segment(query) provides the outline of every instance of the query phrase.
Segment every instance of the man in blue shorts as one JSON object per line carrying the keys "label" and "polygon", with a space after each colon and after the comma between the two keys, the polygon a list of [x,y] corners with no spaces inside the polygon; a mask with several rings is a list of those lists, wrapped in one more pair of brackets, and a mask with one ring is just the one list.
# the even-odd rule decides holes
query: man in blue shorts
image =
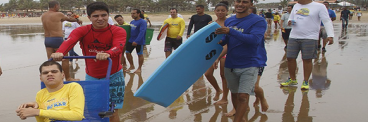
{"label": "man in blue shorts", "polygon": [[217,28],[215,34],[226,34],[222,40],[221,45],[227,45],[228,49],[225,64],[225,77],[228,83],[228,88],[230,89],[231,93],[232,102],[236,112],[235,115],[234,122],[239,122],[243,121],[243,117],[245,112],[249,109],[249,95],[254,95],[255,83],[256,85],[259,68],[265,66],[260,62],[263,62],[260,55],[258,51],[263,40],[264,36],[267,26],[265,19],[254,14],[249,13],[248,11],[253,5],[253,0],[236,0],[234,5],[235,5],[236,16],[232,16],[228,18],[225,22],[225,27]]}
{"label": "man in blue shorts", "polygon": [[129,41],[126,46],[126,51],[127,59],[130,65],[130,67],[125,71],[129,71],[135,69],[135,67],[133,61],[132,62],[133,59],[131,54],[134,49],[136,49],[137,55],[138,53],[139,66],[137,70],[133,73],[140,73],[144,60],[143,53],[143,49],[145,42],[145,37],[147,26],[146,22],[143,18],[143,15],[139,9],[133,9],[131,13],[131,15],[133,19],[130,23],[131,29],[130,37]]}
{"label": "man in blue shorts", "polygon": [[296,75],[295,73],[297,64],[296,63],[296,59],[300,51],[302,56],[303,64],[304,76],[303,83],[301,87],[302,90],[309,90],[309,79],[313,68],[312,59],[315,59],[317,56],[317,42],[319,37],[320,25],[322,20],[328,36],[327,41],[331,44],[333,43],[333,39],[334,35],[332,22],[327,11],[326,7],[322,4],[315,2],[311,0],[298,0],[298,3],[294,5],[293,10],[292,10],[288,21],[288,25],[292,25],[292,28],[287,46],[287,53],[288,67],[290,78],[286,82],[279,84],[282,86],[287,86],[294,85],[298,84],[296,79]]}
{"label": "man in blue shorts", "polygon": [[[82,22],[77,19],[77,18],[73,17],[76,15],[66,16],[60,12],[59,11],[60,6],[59,2],[55,1],[50,1],[49,4],[49,11],[46,12],[42,14],[41,19],[43,27],[45,31],[44,33],[45,39],[45,44],[47,55],[48,60],[53,52],[54,54],[56,51],[63,42],[64,40],[63,36],[62,23],[63,21],[78,22]],[[65,75],[65,79],[68,81],[75,81],[76,79],[71,78],[69,72],[69,61],[65,59],[62,63],[63,68]]]}

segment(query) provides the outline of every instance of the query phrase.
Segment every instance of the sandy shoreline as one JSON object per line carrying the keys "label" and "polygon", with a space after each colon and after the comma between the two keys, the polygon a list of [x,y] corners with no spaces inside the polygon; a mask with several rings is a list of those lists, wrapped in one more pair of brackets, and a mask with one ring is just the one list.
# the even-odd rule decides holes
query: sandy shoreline
{"label": "sandy shoreline", "polygon": [[[27,17],[23,18],[1,18],[0,21],[0,25],[4,24],[4,25],[23,24],[41,24],[41,18],[39,17]],[[149,14],[149,17],[153,25],[154,24],[159,24],[163,23],[164,20],[167,19],[169,14],[165,15],[166,14]],[[368,16],[365,16],[368,14],[363,14],[362,18],[361,16],[361,21],[358,21],[356,16],[353,16],[353,19],[348,22],[351,23],[367,23],[368,21]],[[191,14],[183,14],[184,19],[186,23],[189,23],[189,18],[193,15]],[[130,15],[131,14],[123,14],[125,21],[130,22],[132,19]],[[89,19],[86,17],[80,17],[80,21],[81,20],[85,23],[90,23]],[[342,21],[339,21],[340,16],[341,15],[337,14],[337,20],[333,22],[335,23],[339,23]],[[216,16],[212,13],[214,12],[206,12],[208,13],[213,17],[211,18],[216,19]],[[109,15],[113,18],[115,15],[114,13],[113,15]],[[364,13],[366,13],[365,11]]]}

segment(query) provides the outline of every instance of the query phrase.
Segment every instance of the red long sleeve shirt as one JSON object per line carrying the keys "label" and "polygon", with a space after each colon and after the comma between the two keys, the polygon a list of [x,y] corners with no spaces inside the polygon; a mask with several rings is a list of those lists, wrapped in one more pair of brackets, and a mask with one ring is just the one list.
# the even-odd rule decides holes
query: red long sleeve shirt
{"label": "red long sleeve shirt", "polygon": [[[91,24],[74,29],[66,41],[64,41],[57,51],[66,55],[70,49],[72,49],[79,40],[82,51],[84,56],[96,56],[97,53],[106,53],[110,54],[110,58],[112,59],[112,65],[111,74],[115,73],[122,69],[121,60],[120,61],[121,54],[125,45],[126,37],[126,32],[123,28],[116,26],[108,25],[108,27],[101,29],[94,29]],[[105,78],[108,65],[108,60],[100,60],[96,61],[92,59],[85,59],[86,67],[86,73],[91,76],[97,78]]]}

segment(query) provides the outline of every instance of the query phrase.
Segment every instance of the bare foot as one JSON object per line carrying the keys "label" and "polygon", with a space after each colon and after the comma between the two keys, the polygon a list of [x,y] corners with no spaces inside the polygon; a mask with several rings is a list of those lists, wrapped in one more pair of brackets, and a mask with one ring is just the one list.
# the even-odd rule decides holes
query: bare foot
{"label": "bare foot", "polygon": [[141,69],[137,69],[134,73],[141,73]]}
{"label": "bare foot", "polygon": [[259,100],[260,102],[259,98],[256,97],[256,99],[254,103],[253,102],[253,106],[258,106],[259,104]]}
{"label": "bare foot", "polygon": [[218,101],[213,104],[217,105],[221,105],[228,104],[228,101],[226,100],[221,99],[223,100]]}
{"label": "bare foot", "polygon": [[266,112],[267,111],[269,107],[267,102],[266,99],[265,99],[261,100],[261,102],[262,112]]}
{"label": "bare foot", "polygon": [[67,81],[80,81],[80,79],[69,78],[67,79],[65,80]]}
{"label": "bare foot", "polygon": [[236,109],[233,109],[228,113],[223,114],[227,117],[231,117],[235,116],[236,111],[234,110]]}
{"label": "bare foot", "polygon": [[134,65],[133,67],[131,67],[123,71],[129,72],[131,72],[129,71],[135,69]]}
{"label": "bare foot", "polygon": [[214,98],[212,99],[215,101],[219,100],[220,93],[221,95],[223,93],[221,89],[218,93],[217,91],[216,94]]}

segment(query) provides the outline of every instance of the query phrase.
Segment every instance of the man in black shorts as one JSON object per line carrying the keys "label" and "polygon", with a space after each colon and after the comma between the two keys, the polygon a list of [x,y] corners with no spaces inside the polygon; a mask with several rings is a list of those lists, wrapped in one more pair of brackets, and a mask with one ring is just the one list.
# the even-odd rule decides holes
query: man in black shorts
{"label": "man in black shorts", "polygon": [[290,14],[291,10],[293,9],[293,5],[288,5],[287,9],[287,13],[283,14],[281,18],[281,23],[280,27],[282,32],[282,37],[284,41],[285,45],[284,49],[288,48],[287,47],[287,42],[288,44],[289,37],[292,27],[288,25],[288,21]]}

